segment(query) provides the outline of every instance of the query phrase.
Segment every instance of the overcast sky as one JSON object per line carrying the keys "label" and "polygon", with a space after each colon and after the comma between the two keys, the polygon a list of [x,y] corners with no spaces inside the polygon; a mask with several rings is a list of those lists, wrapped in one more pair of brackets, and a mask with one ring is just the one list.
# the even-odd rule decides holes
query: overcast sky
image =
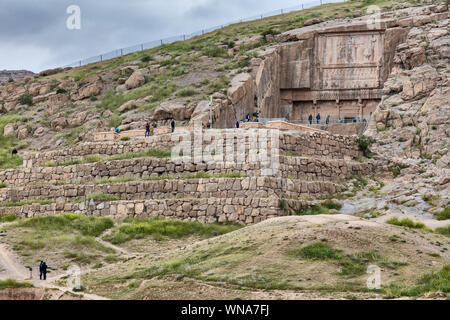
{"label": "overcast sky", "polygon": [[[0,70],[6,69],[10,70],[25,69],[37,72],[50,68],[67,65],[76,61],[124,47],[185,33],[190,33],[194,31],[281,8],[299,5],[302,1],[290,0],[127,0],[0,0]],[[66,26],[66,22],[70,15],[65,12],[70,5],[78,5],[81,9],[81,30],[69,30]]]}

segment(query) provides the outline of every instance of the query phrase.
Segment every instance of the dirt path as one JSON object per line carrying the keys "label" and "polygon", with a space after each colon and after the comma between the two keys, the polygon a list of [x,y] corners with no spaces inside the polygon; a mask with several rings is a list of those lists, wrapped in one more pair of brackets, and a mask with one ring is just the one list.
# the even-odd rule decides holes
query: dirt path
{"label": "dirt path", "polygon": [[12,253],[5,244],[0,244],[0,265],[5,271],[0,273],[0,278],[6,279],[11,278],[21,280],[29,279],[29,270],[23,266],[17,256]]}
{"label": "dirt path", "polygon": [[[90,300],[110,300],[107,298],[103,297],[93,294],[89,294],[81,292],[76,292],[68,288],[55,285],[54,282],[63,278],[66,274],[62,274],[48,279],[44,281],[37,279],[30,279],[30,274],[28,269],[24,266],[22,264],[17,256],[4,244],[0,244],[0,267],[5,270],[0,273],[0,279],[14,279],[19,281],[23,281],[25,280],[30,282],[37,288],[41,288],[56,289],[61,291],[61,297],[64,293],[69,292],[76,295],[83,295],[84,298]],[[35,270],[33,278],[38,276]]]}

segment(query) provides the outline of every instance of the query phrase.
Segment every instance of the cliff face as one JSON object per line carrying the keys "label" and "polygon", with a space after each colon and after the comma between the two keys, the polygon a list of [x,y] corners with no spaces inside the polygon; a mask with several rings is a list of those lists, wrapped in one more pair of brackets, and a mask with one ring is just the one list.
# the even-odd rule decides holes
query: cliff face
{"label": "cliff face", "polygon": [[385,94],[382,102],[378,107],[371,122],[367,135],[375,140],[372,149],[376,154],[383,157],[405,159],[412,159],[414,163],[426,160],[440,168],[448,168],[449,162],[448,152],[450,131],[450,88],[449,73],[450,51],[449,18],[415,27],[410,29],[406,41],[397,48],[394,60],[395,67],[384,87]]}
{"label": "cliff face", "polygon": [[14,80],[22,79],[28,77],[36,75],[32,72],[27,70],[0,70],[0,83],[6,82],[11,78]]}
{"label": "cliff face", "polygon": [[405,42],[397,47],[394,59],[394,67],[384,87],[385,94],[375,112],[369,125],[366,135],[373,140],[371,150],[377,158],[384,159],[398,167],[394,181],[399,190],[405,190],[410,194],[420,193],[425,198],[433,197],[437,199],[432,205],[444,207],[449,204],[450,160],[449,148],[450,126],[450,37],[449,33],[450,21],[448,18],[443,20],[431,22],[410,28]]}

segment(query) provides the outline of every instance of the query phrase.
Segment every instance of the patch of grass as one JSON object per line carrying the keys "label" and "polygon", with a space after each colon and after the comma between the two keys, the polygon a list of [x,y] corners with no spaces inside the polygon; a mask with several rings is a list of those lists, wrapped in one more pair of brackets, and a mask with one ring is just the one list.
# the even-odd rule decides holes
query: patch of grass
{"label": "patch of grass", "polygon": [[287,254],[291,256],[311,260],[322,260],[335,259],[339,258],[341,251],[333,248],[327,244],[323,243],[314,243],[302,248],[289,250]]}
{"label": "patch of grass", "polygon": [[191,235],[197,235],[205,237],[211,237],[227,233],[239,229],[241,225],[204,224],[197,222],[172,219],[163,219],[155,217],[143,219],[128,218],[124,220],[125,224],[115,229],[111,234],[107,235],[104,239],[114,244],[120,244],[129,241],[129,240],[142,238],[148,236],[152,236],[156,239],[161,239],[165,237],[172,238],[180,238]]}
{"label": "patch of grass", "polygon": [[[110,218],[78,215],[78,214],[66,213],[68,214],[23,219],[3,227],[12,236],[8,239],[13,245],[14,250],[20,254],[23,258],[24,263],[31,265],[44,254],[48,259],[56,261],[61,261],[61,267],[65,266],[69,262],[76,262],[82,264],[89,264],[99,262],[104,256],[114,254],[114,250],[98,242],[94,238],[113,226],[113,222]],[[60,268],[57,264],[52,268]]]}
{"label": "patch of grass", "polygon": [[64,166],[81,165],[79,164],[93,163],[103,161],[113,161],[130,159],[139,158],[149,157],[158,158],[167,158],[171,157],[171,151],[162,149],[150,149],[144,152],[131,153],[127,153],[119,154],[107,157],[102,157],[98,155],[89,155],[82,159],[77,159],[66,161],[61,163],[57,163],[53,161],[48,162],[43,165],[49,167]]}
{"label": "patch of grass", "polygon": [[122,160],[136,158],[150,157],[159,158],[167,158],[171,157],[171,151],[167,150],[159,149],[151,149],[145,152],[135,153],[127,153],[115,155],[107,158],[104,160],[109,161]]}
{"label": "patch of grass", "polygon": [[122,141],[129,141],[130,139],[130,137],[128,136],[123,136],[119,139]]}
{"label": "patch of grass", "polygon": [[12,288],[28,288],[33,287],[33,284],[32,284],[28,282],[19,282],[15,280],[11,279],[8,279],[4,280],[0,280],[0,290]]}
{"label": "patch of grass", "polygon": [[450,205],[447,205],[442,211],[437,214],[437,219],[441,221],[450,219]]}
{"label": "patch of grass", "polygon": [[206,56],[211,57],[228,57],[228,54],[226,49],[213,45],[205,48],[204,48],[203,52]]}
{"label": "patch of grass", "polygon": [[81,215],[69,213],[61,215],[54,215],[43,217],[38,217],[20,220],[16,223],[9,226],[12,228],[28,228],[36,230],[55,230],[62,231],[79,230],[82,235],[87,236],[96,236],[113,227],[114,223],[110,218],[98,217],[89,217]]}
{"label": "patch of grass", "polygon": [[403,296],[414,297],[422,295],[429,292],[439,292],[450,293],[450,264],[448,264],[443,267],[441,271],[428,273],[423,275],[418,281],[416,285],[410,287],[392,284],[383,291],[390,296]]}
{"label": "patch of grass", "polygon": [[405,218],[400,220],[396,217],[395,217],[385,222],[392,225],[393,225],[410,228],[413,229],[417,229],[428,230],[424,223],[420,222],[415,222],[412,220],[408,218]]}
{"label": "patch of grass", "polygon": [[94,193],[86,196],[87,201],[88,200],[101,201],[116,201],[120,200],[120,198],[116,196],[110,194],[98,193]]}
{"label": "patch of grass", "polygon": [[4,214],[0,215],[0,223],[3,223],[15,221],[17,218],[18,217],[14,214]]}
{"label": "patch of grass", "polygon": [[322,206],[328,209],[341,210],[343,205],[334,201],[328,200],[321,203]]}
{"label": "patch of grass", "polygon": [[[427,193],[422,195],[422,200],[423,200],[432,206],[436,205],[435,204],[435,201],[439,199],[441,197],[438,195],[434,195]],[[425,172],[424,170],[423,174]]]}
{"label": "patch of grass", "polygon": [[0,202],[0,207],[15,207],[29,205],[37,203],[38,204],[42,205],[51,204],[55,202],[54,200],[46,199],[29,199],[31,200],[16,201],[1,203]]}
{"label": "patch of grass", "polygon": [[188,97],[196,95],[198,93],[192,88],[184,88],[176,93],[177,96],[180,97]]}
{"label": "patch of grass", "polygon": [[405,263],[391,260],[380,255],[373,250],[366,252],[361,252],[350,254],[345,254],[342,250],[336,249],[325,243],[321,242],[319,243],[313,243],[303,247],[289,250],[285,253],[289,256],[302,259],[311,260],[316,260],[325,261],[329,260],[337,264],[341,267],[339,273],[340,275],[349,276],[356,276],[364,274],[366,271],[369,263],[376,262],[376,263],[395,270],[397,267],[405,265]]}
{"label": "patch of grass", "polygon": [[445,236],[450,237],[450,225],[449,225],[446,227],[438,228],[434,231]]}

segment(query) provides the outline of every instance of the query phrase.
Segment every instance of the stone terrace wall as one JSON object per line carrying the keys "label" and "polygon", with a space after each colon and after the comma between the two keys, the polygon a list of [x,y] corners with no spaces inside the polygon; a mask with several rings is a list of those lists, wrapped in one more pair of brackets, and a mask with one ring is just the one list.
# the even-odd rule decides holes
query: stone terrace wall
{"label": "stone terrace wall", "polygon": [[[283,211],[280,207],[280,200],[277,198],[202,198],[200,199],[173,199],[130,201],[98,202],[91,201],[80,203],[55,203],[47,205],[42,205],[36,204],[19,207],[7,208],[0,208],[0,214],[13,213],[22,218],[29,217],[44,216],[69,212],[89,215],[102,216],[108,216],[116,218],[135,217],[139,217],[143,218],[147,217],[156,216],[196,221],[205,223],[224,222],[237,222],[243,224],[257,223],[264,220],[289,214],[289,209]],[[298,209],[308,205],[308,201],[288,200],[284,203],[290,208]]]}
{"label": "stone terrace wall", "polygon": [[[75,180],[87,181],[107,177],[123,177],[144,178],[165,175],[177,175],[190,174],[202,171],[212,174],[237,173],[247,176],[261,176],[261,163],[252,164],[248,163],[239,164],[221,163],[212,163],[208,164],[203,162],[198,164],[191,163],[183,164],[175,164],[172,159],[141,158],[127,160],[109,161],[62,167],[38,167],[18,169],[12,169],[0,171],[0,182],[11,186],[39,182],[61,181],[68,182]],[[297,179],[324,180],[330,180],[334,181],[346,179],[356,174],[366,175],[372,172],[375,164],[371,163],[350,162],[343,160],[332,160],[312,158],[291,157],[279,156],[280,165],[277,175]]]}
{"label": "stone terrace wall", "polygon": [[342,191],[343,187],[327,181],[302,181],[294,179],[263,177],[221,178],[178,180],[139,181],[101,185],[67,185],[63,186],[43,185],[35,185],[11,189],[0,192],[0,202],[8,202],[41,199],[47,199],[70,202],[77,198],[85,198],[88,194],[100,193],[113,195],[123,200],[129,200],[171,198],[206,198],[210,197],[223,198],[253,198],[274,197],[283,198],[320,197]]}
{"label": "stone terrace wall", "polygon": [[[149,138],[129,141],[100,142],[92,143],[83,143],[70,148],[34,154],[30,153],[24,155],[24,167],[27,168],[39,166],[51,161],[60,163],[76,159],[80,159],[87,155],[114,155],[133,152],[144,152],[151,148],[172,149],[178,142],[182,138],[178,137],[178,141],[173,141],[178,136],[172,134],[167,135],[154,136]],[[280,153],[287,152],[300,156],[331,157],[335,159],[352,158],[357,158],[362,156],[359,146],[358,138],[353,136],[342,136],[329,134],[317,133],[280,132],[280,142],[279,140]],[[236,130],[221,130],[230,134],[244,133],[248,130],[242,129]],[[235,150],[243,143],[235,138],[234,143]],[[249,148],[249,141],[244,142],[248,151]],[[191,141],[194,141],[193,136]]]}

